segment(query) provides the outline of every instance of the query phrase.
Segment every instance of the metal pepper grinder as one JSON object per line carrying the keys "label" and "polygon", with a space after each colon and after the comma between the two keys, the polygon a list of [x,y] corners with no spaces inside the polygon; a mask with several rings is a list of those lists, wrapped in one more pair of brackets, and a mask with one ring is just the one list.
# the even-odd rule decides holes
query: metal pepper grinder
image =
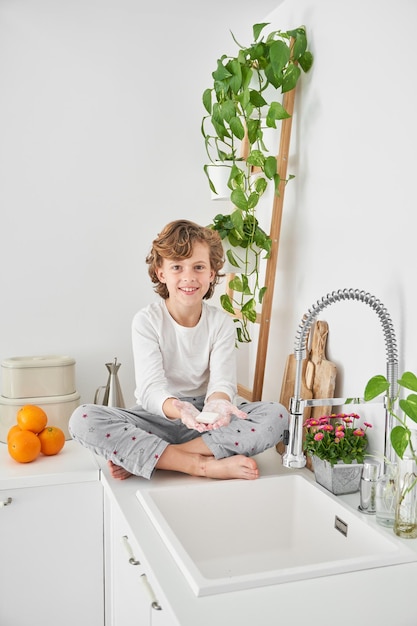
{"label": "metal pepper grinder", "polygon": [[[118,371],[121,365],[122,364],[117,362],[117,358],[115,358],[114,362],[105,364],[109,373],[108,380],[106,386],[102,386],[97,388],[94,399],[94,404],[100,404],[105,406],[114,407],[125,408],[125,405],[118,376]],[[101,402],[99,401],[99,397],[101,389],[104,389],[104,396]]]}

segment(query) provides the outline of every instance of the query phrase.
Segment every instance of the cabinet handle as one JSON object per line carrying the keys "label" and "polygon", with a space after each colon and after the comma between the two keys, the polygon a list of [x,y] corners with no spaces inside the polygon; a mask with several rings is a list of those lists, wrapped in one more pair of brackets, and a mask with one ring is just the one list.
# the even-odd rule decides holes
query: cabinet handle
{"label": "cabinet handle", "polygon": [[140,578],[147,591],[149,596],[150,596],[151,606],[154,610],[162,610],[162,608],[158,602],[154,592],[151,585],[148,580],[146,574],[142,574]]}
{"label": "cabinet handle", "polygon": [[122,535],[122,541],[128,554],[129,558],[129,563],[132,565],[140,565],[140,561],[136,560],[131,546],[128,540],[128,536],[124,535],[123,537]]}
{"label": "cabinet handle", "polygon": [[2,501],[0,501],[0,508],[10,505],[12,502],[12,498],[10,497],[9,496],[6,500]]}

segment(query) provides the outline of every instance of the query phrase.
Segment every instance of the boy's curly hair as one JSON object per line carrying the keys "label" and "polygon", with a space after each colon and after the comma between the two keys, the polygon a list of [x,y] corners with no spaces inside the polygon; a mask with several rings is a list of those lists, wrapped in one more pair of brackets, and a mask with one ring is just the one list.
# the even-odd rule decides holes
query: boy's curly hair
{"label": "boy's curly hair", "polygon": [[151,250],[145,259],[148,266],[148,272],[152,282],[156,285],[154,291],[164,299],[168,299],[169,295],[166,284],[160,282],[155,269],[160,268],[164,259],[178,260],[192,257],[194,246],[196,242],[208,244],[211,268],[216,274],[204,298],[208,299],[212,297],[215,287],[224,274],[220,272],[224,264],[224,252],[220,235],[217,231],[199,225],[191,221],[185,220],[177,220],[168,223],[153,241]]}

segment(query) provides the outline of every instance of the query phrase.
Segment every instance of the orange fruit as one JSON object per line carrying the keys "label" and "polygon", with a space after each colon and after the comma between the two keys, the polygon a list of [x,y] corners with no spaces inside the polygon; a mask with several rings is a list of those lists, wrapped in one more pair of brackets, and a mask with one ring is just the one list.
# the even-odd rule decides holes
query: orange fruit
{"label": "orange fruit", "polygon": [[8,443],[8,452],[13,459],[20,463],[27,463],[33,461],[39,456],[41,449],[41,444],[37,435],[29,430],[21,430],[20,432],[16,432],[10,436]]}
{"label": "orange fruit", "polygon": [[47,423],[47,416],[41,407],[34,405],[26,405],[21,407],[17,413],[17,423],[22,430],[28,430],[36,434],[42,431],[46,427]]}
{"label": "orange fruit", "polygon": [[7,434],[7,443],[13,434],[17,432],[21,432],[21,430],[20,426],[16,424],[10,428]]}
{"label": "orange fruit", "polygon": [[65,443],[65,435],[63,431],[59,428],[54,426],[48,426],[39,433],[38,438],[41,444],[41,450],[42,454],[49,456],[50,455],[54,455],[60,452],[63,447]]}

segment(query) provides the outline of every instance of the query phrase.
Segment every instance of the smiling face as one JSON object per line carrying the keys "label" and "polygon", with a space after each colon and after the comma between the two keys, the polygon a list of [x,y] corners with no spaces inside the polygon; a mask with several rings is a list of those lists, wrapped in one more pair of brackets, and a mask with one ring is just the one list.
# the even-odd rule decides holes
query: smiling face
{"label": "smiling face", "polygon": [[200,315],[202,299],[209,289],[211,283],[215,277],[215,273],[210,264],[209,246],[201,242],[196,242],[193,247],[192,257],[180,259],[168,259],[164,258],[161,266],[156,271],[160,282],[166,284],[169,293],[169,297],[167,301],[168,308],[172,314],[174,310],[186,312],[192,310]]}

